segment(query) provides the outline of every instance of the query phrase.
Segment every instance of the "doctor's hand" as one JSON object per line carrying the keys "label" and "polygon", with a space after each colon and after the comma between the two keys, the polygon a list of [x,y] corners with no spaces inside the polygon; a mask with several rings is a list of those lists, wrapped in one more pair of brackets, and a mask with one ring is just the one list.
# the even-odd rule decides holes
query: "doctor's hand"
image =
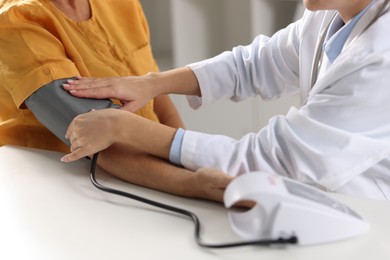
{"label": "doctor's hand", "polygon": [[115,128],[112,127],[118,119],[118,112],[114,109],[103,109],[105,110],[93,111],[78,116],[72,121],[67,130],[65,137],[70,141],[71,145],[70,149],[71,153],[66,155],[61,158],[61,161],[66,162],[71,162],[87,156],[90,156],[107,148],[116,141],[116,133]]}
{"label": "doctor's hand", "polygon": [[132,112],[135,112],[144,106],[157,95],[152,91],[156,89],[150,81],[148,75],[136,77],[137,76],[102,78],[88,78],[80,77],[75,80],[68,80],[67,84],[63,84],[64,89],[70,92],[73,96],[85,98],[90,98],[103,99],[107,98],[120,100],[123,105],[120,109]]}
{"label": "doctor's hand", "polygon": [[108,98],[120,100],[123,104],[122,110],[126,110],[131,112],[135,112],[147,104],[152,99],[160,95],[177,94],[201,96],[201,92],[199,84],[195,74],[189,67],[185,67],[159,73],[149,73],[143,76],[114,77],[108,78],[86,78],[80,77],[75,80],[68,80],[67,84],[63,84],[64,89],[70,92],[73,96],[85,98],[92,98],[101,99]]}

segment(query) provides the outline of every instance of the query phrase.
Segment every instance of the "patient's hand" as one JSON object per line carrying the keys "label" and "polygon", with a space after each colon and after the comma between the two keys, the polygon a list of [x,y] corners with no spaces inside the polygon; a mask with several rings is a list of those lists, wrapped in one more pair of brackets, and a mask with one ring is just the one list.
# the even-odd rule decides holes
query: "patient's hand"
{"label": "patient's hand", "polygon": [[[224,172],[220,170],[211,168],[201,168],[195,172],[197,181],[196,186],[199,187],[199,198],[211,200],[221,202],[223,203],[223,198],[224,192],[228,185],[234,178],[230,176]],[[255,202],[248,200],[242,200],[232,206],[243,208],[252,208],[255,204]]]}
{"label": "patient's hand", "polygon": [[193,183],[196,190],[196,195],[194,196],[201,198],[221,202],[223,202],[223,195],[225,190],[227,186],[233,178],[222,171],[217,169],[209,168],[201,168],[195,172],[195,183]]}

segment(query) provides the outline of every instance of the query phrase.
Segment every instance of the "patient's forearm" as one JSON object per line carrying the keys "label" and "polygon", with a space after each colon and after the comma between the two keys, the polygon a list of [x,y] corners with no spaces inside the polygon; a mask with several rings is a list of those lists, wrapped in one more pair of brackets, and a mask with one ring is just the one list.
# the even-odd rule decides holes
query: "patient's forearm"
{"label": "patient's forearm", "polygon": [[141,153],[136,153],[124,145],[120,144],[115,144],[100,154],[98,163],[101,167],[114,176],[130,183],[165,192],[181,196],[190,197],[203,197],[193,184],[195,177],[194,173],[185,169],[176,167],[158,158]]}
{"label": "patient's forearm", "polygon": [[123,144],[116,144],[101,153],[98,163],[105,170],[120,179],[138,185],[172,194],[187,197],[204,199],[221,202],[223,201],[223,195],[227,186],[233,178],[218,169],[204,168],[200,169],[195,172],[182,168],[177,167],[161,159],[142,153],[137,153],[130,147]]}

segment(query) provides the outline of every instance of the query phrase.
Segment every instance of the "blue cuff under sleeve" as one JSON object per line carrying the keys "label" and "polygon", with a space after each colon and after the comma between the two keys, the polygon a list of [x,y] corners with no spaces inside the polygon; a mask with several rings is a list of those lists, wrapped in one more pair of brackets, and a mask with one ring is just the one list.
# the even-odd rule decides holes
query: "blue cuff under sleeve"
{"label": "blue cuff under sleeve", "polygon": [[181,161],[181,152],[182,144],[185,132],[185,130],[181,128],[179,128],[176,132],[176,133],[172,142],[170,152],[169,158],[170,162],[171,162],[179,166],[182,166]]}

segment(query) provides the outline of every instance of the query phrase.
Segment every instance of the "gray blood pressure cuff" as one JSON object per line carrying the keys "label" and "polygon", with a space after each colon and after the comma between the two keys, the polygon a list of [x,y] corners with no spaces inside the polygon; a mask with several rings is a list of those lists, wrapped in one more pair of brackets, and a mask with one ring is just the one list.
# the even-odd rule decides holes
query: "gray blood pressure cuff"
{"label": "gray blood pressure cuff", "polygon": [[25,102],[26,106],[30,109],[37,119],[50,131],[70,147],[70,142],[65,137],[66,132],[68,127],[71,122],[77,115],[88,112],[93,109],[97,110],[109,108],[117,108],[120,106],[115,104],[109,99],[91,99],[74,97],[69,92],[64,90],[62,85],[67,82],[68,79],[75,79],[73,78],[69,78],[65,79],[61,79],[53,81],[45,85],[31,95]]}

